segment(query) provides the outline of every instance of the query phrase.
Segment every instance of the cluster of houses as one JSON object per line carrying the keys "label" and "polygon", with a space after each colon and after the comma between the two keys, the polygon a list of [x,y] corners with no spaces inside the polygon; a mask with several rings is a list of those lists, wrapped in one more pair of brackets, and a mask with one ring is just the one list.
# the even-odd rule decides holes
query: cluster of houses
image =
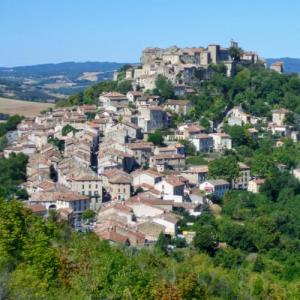
{"label": "cluster of houses", "polygon": [[241,106],[239,106],[231,109],[227,114],[227,121],[229,126],[239,125],[237,126],[250,125],[249,133],[255,137],[258,132],[255,128],[258,124],[264,132],[270,132],[274,136],[278,138],[278,146],[282,145],[281,137],[291,138],[294,142],[298,142],[300,140],[300,136],[298,130],[294,125],[287,121],[289,114],[294,120],[294,113],[284,108],[281,108],[272,110],[272,119],[269,123],[266,117],[257,117],[250,114],[244,112]]}
{"label": "cluster of houses", "polygon": [[[23,184],[29,195],[26,205],[36,214],[46,216],[53,210],[57,211],[58,217],[71,223],[81,219],[84,211],[90,209],[96,211],[96,221],[94,230],[99,237],[114,242],[135,245],[147,245],[156,241],[161,232],[175,236],[178,232],[178,223],[180,219],[176,211],[184,210],[193,215],[198,215],[211,204],[209,194],[220,198],[230,189],[242,189],[257,193],[264,180],[260,178],[252,178],[250,167],[243,163],[239,163],[239,177],[232,182],[228,182],[222,178],[216,179],[209,178],[209,165],[187,165],[185,149],[182,142],[187,140],[194,145],[197,153],[221,152],[232,149],[231,137],[220,130],[208,130],[195,123],[188,122],[178,125],[176,129],[169,128],[168,134],[164,136],[165,143],[164,147],[155,145],[147,139],[149,135],[158,129],[164,129],[170,126],[173,113],[186,115],[192,106],[190,100],[180,100],[168,99],[161,104],[160,97],[147,95],[137,91],[130,91],[126,95],[114,92],[100,94],[98,105],[86,105],[64,108],[57,108],[39,115],[32,119],[25,119],[18,126],[15,136],[8,147],[4,150],[4,156],[9,157],[10,153],[25,153],[30,157],[27,166],[27,181]],[[293,130],[292,126],[284,124],[289,111],[283,109],[273,110],[271,122],[246,114],[241,107],[235,107],[225,116],[229,125],[249,125],[249,133],[257,135],[256,125],[263,123],[272,134],[291,137],[298,142],[298,132]]]}

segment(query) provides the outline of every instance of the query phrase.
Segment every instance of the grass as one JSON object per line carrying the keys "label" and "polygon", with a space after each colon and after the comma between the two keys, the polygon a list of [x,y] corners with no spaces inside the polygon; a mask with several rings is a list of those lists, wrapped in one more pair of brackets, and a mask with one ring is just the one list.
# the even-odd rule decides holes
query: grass
{"label": "grass", "polygon": [[200,156],[191,156],[186,159],[186,163],[192,165],[207,165],[208,163],[208,162],[204,157],[199,155]]}

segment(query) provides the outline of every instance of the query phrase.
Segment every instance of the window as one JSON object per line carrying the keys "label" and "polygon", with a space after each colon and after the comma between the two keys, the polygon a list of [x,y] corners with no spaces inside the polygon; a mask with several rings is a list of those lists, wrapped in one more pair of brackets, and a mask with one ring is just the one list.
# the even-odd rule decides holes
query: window
{"label": "window", "polygon": [[91,184],[89,184],[89,188],[91,189]]}
{"label": "window", "polygon": [[125,189],[124,187],[123,192],[126,193],[126,188]]}
{"label": "window", "polygon": [[91,190],[90,192],[89,190],[89,196],[93,195],[92,194]]}
{"label": "window", "polygon": [[84,191],[84,184],[82,184],[82,188]]}
{"label": "window", "polygon": [[98,184],[96,184],[96,190],[98,188]]}

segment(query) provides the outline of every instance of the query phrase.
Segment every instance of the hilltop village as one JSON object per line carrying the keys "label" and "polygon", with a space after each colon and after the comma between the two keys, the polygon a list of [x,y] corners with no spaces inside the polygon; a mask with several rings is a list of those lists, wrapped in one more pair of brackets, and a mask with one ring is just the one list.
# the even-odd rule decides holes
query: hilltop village
{"label": "hilltop village", "polygon": [[[260,58],[256,52],[250,51],[241,51],[237,42],[231,41],[229,48],[224,48],[219,45],[213,44],[206,47],[180,48],[176,46],[164,49],[158,48],[145,48],[141,57],[141,65],[134,68],[129,68],[126,72],[126,80],[133,80],[133,87],[148,90],[155,88],[155,81],[158,75],[163,75],[171,81],[175,87],[177,95],[183,95],[192,91],[189,86],[198,81],[209,78],[213,71],[211,66],[222,63],[226,68],[226,75],[229,77],[234,75],[237,70],[237,64],[248,66],[252,64],[266,64],[264,60]],[[280,73],[283,73],[283,63],[279,61],[273,63],[270,68]],[[115,73],[114,78],[117,79],[119,73]]]}
{"label": "hilltop village", "polygon": [[[216,176],[210,167],[212,161],[222,158],[224,153],[235,151],[231,135],[224,132],[224,126],[246,126],[247,134],[255,141],[259,135],[265,133],[277,137],[276,147],[281,147],[284,143],[281,138],[289,138],[295,143],[299,141],[299,131],[285,121],[291,112],[281,107],[271,112],[271,119],[246,113],[241,106],[235,106],[227,110],[223,120],[217,125],[210,121],[206,127],[185,118],[194,107],[193,101],[184,98],[195,93],[193,86],[194,80],[203,80],[210,77],[213,71],[212,64],[222,63],[226,68],[226,76],[233,76],[237,69],[237,62],[231,49],[238,46],[235,42],[227,49],[212,44],[206,48],[183,48],[173,47],[168,49],[146,48],[142,54],[141,65],[126,70],[125,79],[132,81],[132,89],[125,94],[112,90],[98,95],[97,104],[88,104],[52,109],[30,119],[25,119],[17,126],[16,135],[10,137],[10,143],[2,154],[8,159],[11,153],[23,153],[29,156],[26,173],[27,180],[23,185],[29,196],[26,205],[36,214],[47,217],[51,211],[56,211],[60,219],[68,222],[79,231],[90,230],[95,232],[100,238],[115,243],[140,246],[149,245],[156,242],[161,233],[176,237],[185,238],[186,242],[191,242],[195,233],[187,230],[179,234],[178,227],[182,212],[197,217],[205,210],[213,206],[231,189],[241,189],[257,194],[265,179],[263,176],[253,176],[250,166],[240,161],[237,162],[238,172],[233,176]],[[174,99],[165,99],[161,96],[146,92],[155,88],[156,80],[161,74],[174,85]],[[265,64],[255,52],[243,52],[239,59],[238,63],[244,65]],[[84,211],[94,212],[93,222],[88,225],[82,223]],[[283,65],[279,62],[270,67],[277,72],[283,72]],[[294,176],[300,177],[300,169],[294,169]],[[174,117],[183,119],[174,126]],[[206,156],[206,161],[196,161],[198,157]],[[286,168],[283,164],[277,168]],[[116,81],[119,74],[115,73]]]}

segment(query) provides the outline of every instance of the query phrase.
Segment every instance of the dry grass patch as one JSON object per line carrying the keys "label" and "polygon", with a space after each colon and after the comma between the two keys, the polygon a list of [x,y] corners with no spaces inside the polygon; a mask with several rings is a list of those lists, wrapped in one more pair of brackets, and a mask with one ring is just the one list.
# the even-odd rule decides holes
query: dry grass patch
{"label": "dry grass patch", "polygon": [[211,212],[216,218],[220,218],[221,217],[221,213],[222,209],[220,205],[216,204],[211,204],[209,208]]}
{"label": "dry grass patch", "polygon": [[0,113],[8,114],[12,115],[17,114],[22,115],[26,117],[33,117],[39,114],[41,111],[55,106],[56,105],[50,103],[30,102],[32,101],[17,100],[5,98],[0,97]]}

